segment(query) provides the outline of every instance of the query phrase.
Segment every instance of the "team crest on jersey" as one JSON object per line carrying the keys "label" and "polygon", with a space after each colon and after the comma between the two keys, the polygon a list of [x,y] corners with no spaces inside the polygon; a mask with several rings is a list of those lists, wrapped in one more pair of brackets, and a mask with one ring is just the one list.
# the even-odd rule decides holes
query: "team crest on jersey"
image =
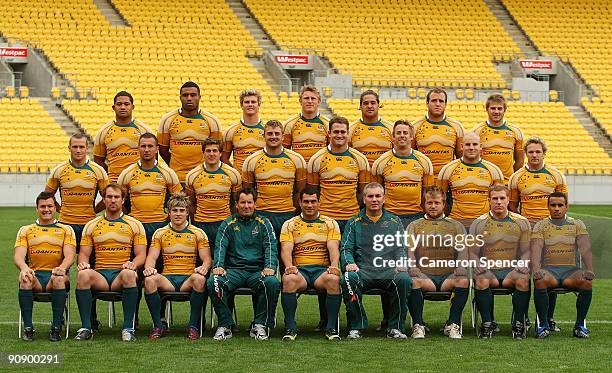
{"label": "team crest on jersey", "polygon": [[319,130],[317,131],[323,132],[324,130],[324,124],[319,124],[317,128]]}
{"label": "team crest on jersey", "polygon": [[285,159],[283,162],[283,167],[286,168],[291,168],[291,161],[289,159]]}
{"label": "team crest on jersey", "polygon": [[450,135],[449,136],[453,134],[453,129],[451,128],[446,128],[445,133],[446,131],[446,135]]}
{"label": "team crest on jersey", "polygon": [[125,225],[122,225],[119,227],[119,231],[124,233],[127,232],[127,227]]}
{"label": "team crest on jersey", "polygon": [[505,136],[508,137],[513,137],[513,132],[511,131],[506,131]]}
{"label": "team crest on jersey", "polygon": [[356,162],[352,159],[350,159],[348,163],[349,167],[356,167]]}
{"label": "team crest on jersey", "polygon": [[383,223],[382,221],[381,228],[387,228],[389,226],[389,222],[388,221],[384,221]]}
{"label": "team crest on jersey", "polygon": [[253,237],[254,236],[258,234],[259,233],[259,229],[257,225],[253,228],[252,233]]}
{"label": "team crest on jersey", "polygon": [[157,174],[156,179],[156,180],[161,181],[163,180],[163,176],[161,174]]}
{"label": "team crest on jersey", "polygon": [[193,241],[193,237],[191,235],[187,235],[186,239],[189,241]]}
{"label": "team crest on jersey", "polygon": [[235,227],[234,225],[234,230],[236,231],[240,231],[240,226],[236,225]]}

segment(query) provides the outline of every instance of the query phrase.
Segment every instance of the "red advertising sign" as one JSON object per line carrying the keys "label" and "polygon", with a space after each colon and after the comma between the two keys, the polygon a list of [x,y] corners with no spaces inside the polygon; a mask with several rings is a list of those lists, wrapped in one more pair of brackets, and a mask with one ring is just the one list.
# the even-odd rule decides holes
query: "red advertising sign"
{"label": "red advertising sign", "polygon": [[519,62],[522,68],[527,69],[552,70],[553,66],[553,61],[547,60],[520,60]]}
{"label": "red advertising sign", "polygon": [[0,57],[13,57],[24,58],[28,56],[28,49],[24,47],[0,47]]}
{"label": "red advertising sign", "polygon": [[309,56],[307,55],[276,55],[275,58],[277,63],[281,64],[292,65],[307,65],[309,62]]}

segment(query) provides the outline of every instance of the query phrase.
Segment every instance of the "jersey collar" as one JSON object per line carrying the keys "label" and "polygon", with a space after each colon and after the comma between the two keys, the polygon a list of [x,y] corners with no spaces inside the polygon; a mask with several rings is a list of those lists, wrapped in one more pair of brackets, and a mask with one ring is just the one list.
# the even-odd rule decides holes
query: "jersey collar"
{"label": "jersey collar", "polygon": [[487,125],[488,126],[492,128],[500,128],[506,126],[506,122],[505,117],[502,122],[501,126],[494,126],[490,123],[488,119],[485,121]]}
{"label": "jersey collar", "polygon": [[330,154],[335,155],[346,155],[348,151],[349,153],[349,149],[348,144],[346,150],[340,153],[336,153],[331,150],[331,145],[327,145],[327,149]]}
{"label": "jersey collar", "polygon": [[305,118],[302,112],[300,112],[299,115],[302,120],[307,121],[314,121],[320,119],[320,112],[317,112],[316,116],[314,118],[310,119]]}
{"label": "jersey collar", "polygon": [[134,124],[134,120],[136,119],[132,118],[129,123],[125,124],[118,124],[116,121],[116,119],[113,120],[113,124],[121,127],[133,126]]}
{"label": "jersey collar", "polygon": [[360,122],[365,125],[372,125],[374,124],[381,123],[382,118],[380,117],[382,116],[378,116],[377,121],[369,123],[366,123],[363,118],[363,117],[360,118]]}
{"label": "jersey collar", "polygon": [[426,120],[431,123],[438,124],[446,122],[447,117],[445,113],[441,121],[438,121],[438,122],[430,120],[428,113],[426,113],[425,116]]}
{"label": "jersey collar", "polygon": [[[182,116],[189,118],[193,117],[194,116],[189,116],[183,115],[183,111],[182,107],[178,109],[178,113]],[[198,111],[196,115],[201,115],[202,111],[202,109],[200,108],[198,108]]]}
{"label": "jersey collar", "polygon": [[154,166],[150,169],[145,169],[142,167],[141,160],[138,160],[137,163],[140,169],[145,170],[151,170],[158,166],[158,162],[157,158],[154,162]]}
{"label": "jersey collar", "polygon": [[72,158],[70,158],[69,161],[70,165],[74,168],[79,169],[83,168],[88,165],[89,161],[91,161],[87,157],[85,163],[81,166],[76,166],[74,163]]}
{"label": "jersey collar", "polygon": [[502,218],[501,219],[496,217],[495,216],[490,210],[488,213],[490,218],[494,220],[494,221],[498,221],[500,222],[508,220],[510,215],[510,211],[507,211],[505,216]]}
{"label": "jersey collar", "polygon": [[250,124],[246,124],[244,120],[244,117],[241,117],[240,122],[243,125],[249,127],[254,127],[261,126],[262,124],[262,120],[260,117],[259,120],[256,124],[252,125]]}
{"label": "jersey collar", "polygon": [[424,219],[429,220],[436,221],[438,220],[442,220],[446,218],[445,214],[444,213],[438,218],[434,219],[430,217],[429,216],[426,212],[424,215]]}
{"label": "jersey collar", "polygon": [[169,222],[169,227],[174,231],[178,233],[182,233],[187,231],[189,226],[189,222],[187,221],[185,222],[187,223],[184,228],[180,230],[175,228],[172,223],[173,222]]}
{"label": "jersey collar", "polygon": [[537,170],[534,170],[530,168],[529,167],[527,162],[525,165],[526,170],[527,170],[531,172],[538,172],[543,171],[546,167],[546,165],[544,161],[541,168]]}
{"label": "jersey collar", "polygon": [[465,162],[463,156],[460,158],[462,163],[469,166],[475,166],[479,164],[480,162],[481,164],[482,158],[478,158],[480,159],[476,162],[474,163],[469,163]]}
{"label": "jersey collar", "polygon": [[55,220],[54,218],[53,223],[49,224],[41,224],[39,220],[40,219],[36,219],[36,223],[38,226],[45,227],[49,227],[54,226],[58,222],[56,218]]}
{"label": "jersey collar", "polygon": [[217,170],[213,171],[208,170],[206,166],[206,164],[204,161],[203,166],[204,171],[209,172],[215,172],[219,170],[220,169],[221,169],[222,162],[220,160],[218,164]]}
{"label": "jersey collar", "polygon": [[317,215],[315,219],[306,219],[303,214],[304,213],[300,213],[300,216],[303,221],[308,222],[313,222],[319,219],[320,217],[320,213],[321,212],[317,213]]}
{"label": "jersey collar", "polygon": [[412,157],[413,155],[413,150],[414,149],[410,148],[410,152],[409,154],[405,156],[397,154],[394,146],[392,149],[392,151],[393,155],[397,157],[402,159],[406,159]]}
{"label": "jersey collar", "polygon": [[263,150],[266,155],[273,158],[282,156],[285,150],[283,146],[281,146],[281,151],[280,153],[276,155],[270,154],[265,146],[264,146]]}
{"label": "jersey collar", "polygon": [[119,218],[115,219],[108,219],[107,217],[106,210],[104,213],[104,219],[106,219],[108,221],[117,221],[121,219],[124,215],[123,210],[120,214]]}

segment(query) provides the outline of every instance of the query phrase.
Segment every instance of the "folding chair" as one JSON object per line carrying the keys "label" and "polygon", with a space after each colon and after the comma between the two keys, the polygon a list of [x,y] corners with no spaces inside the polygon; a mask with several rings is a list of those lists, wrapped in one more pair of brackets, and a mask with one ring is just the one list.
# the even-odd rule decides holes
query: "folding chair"
{"label": "folding chair", "polygon": [[[162,302],[167,301],[166,315],[166,319],[168,323],[169,328],[172,324],[173,317],[172,302],[190,302],[191,292],[184,292],[168,291],[166,292],[159,292],[160,297]],[[204,315],[204,306],[200,311],[200,322],[199,327],[200,337],[202,337],[205,324]]]}
{"label": "folding chair", "polygon": [[[64,306],[65,327],[66,331],[65,335],[65,339],[69,339],[70,319],[70,288],[68,283],[66,289],[67,296]],[[34,302],[45,303],[51,303],[52,299],[52,293],[48,292],[34,292]],[[21,339],[22,336],[23,324],[21,309],[19,309],[18,332],[18,337]]]}
{"label": "folding chair", "polygon": [[[471,305],[471,319],[472,327],[476,336],[479,337],[479,332],[478,323],[479,313],[476,304],[475,293],[475,289],[470,290],[472,294]],[[493,296],[512,295],[515,289],[511,289],[498,287],[499,288],[491,288]],[[514,320],[514,309],[511,315],[511,321]],[[526,317],[523,321],[524,325],[527,322]],[[475,286],[473,282],[471,288]]]}
{"label": "folding chair", "polygon": [[[452,291],[431,291],[429,292],[423,292],[423,299],[428,301],[439,302],[449,301],[452,299],[453,293]],[[460,331],[462,335],[463,333],[463,327],[462,321],[459,326],[460,326]]]}
{"label": "folding chair", "polygon": [[122,302],[122,292],[108,291],[93,291],[93,301],[99,300],[108,302],[108,327],[111,328],[115,325],[116,321],[115,308],[115,302]]}

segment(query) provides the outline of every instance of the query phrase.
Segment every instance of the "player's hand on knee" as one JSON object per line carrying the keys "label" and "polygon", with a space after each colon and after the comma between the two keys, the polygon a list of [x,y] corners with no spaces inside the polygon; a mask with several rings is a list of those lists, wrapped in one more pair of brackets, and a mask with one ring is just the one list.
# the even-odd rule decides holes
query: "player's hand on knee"
{"label": "player's hand on knee", "polygon": [[157,272],[156,268],[152,267],[147,267],[143,270],[143,274],[146,278],[147,277],[157,274]]}
{"label": "player's hand on knee", "polygon": [[346,271],[349,272],[355,272],[359,271],[359,266],[358,268],[357,264],[351,263],[353,264],[347,264],[346,267]]}
{"label": "player's hand on knee", "polygon": [[584,271],[584,272],[583,276],[585,280],[590,281],[592,281],[595,277],[595,273],[592,271]]}
{"label": "player's hand on knee", "polygon": [[327,273],[333,275],[340,276],[341,274],[340,269],[337,267],[333,266],[329,266],[327,269]]}
{"label": "player's hand on knee", "polygon": [[474,270],[475,274],[479,275],[484,273],[487,270],[484,267],[478,266],[474,268]]}
{"label": "player's hand on knee", "polygon": [[19,277],[20,281],[25,282],[25,281],[29,282],[33,281],[35,275],[33,270],[29,268],[28,268],[20,271],[20,273]]}
{"label": "player's hand on knee", "polygon": [[200,267],[196,267],[194,271],[199,274],[203,276],[206,276],[208,273],[208,269],[203,266],[198,266]]}
{"label": "player's hand on knee", "polygon": [[545,274],[544,270],[540,269],[540,270],[535,271],[533,276],[534,280],[540,280],[544,278]]}
{"label": "player's hand on knee", "polygon": [[406,267],[396,267],[395,271],[398,272],[408,272],[408,268]]}
{"label": "player's hand on knee", "polygon": [[408,271],[409,275],[412,277],[420,277],[421,274],[421,270],[419,268],[415,267],[411,267]]}
{"label": "player's hand on knee", "polygon": [[122,265],[123,269],[126,269],[136,271],[136,267],[133,262],[129,261],[128,261]]}
{"label": "player's hand on knee", "polygon": [[80,262],[82,263],[78,263],[77,268],[79,271],[83,270],[88,269],[90,268],[90,264],[86,262]]}
{"label": "player's hand on knee", "polygon": [[524,274],[528,274],[529,272],[529,268],[527,267],[516,267],[515,270],[519,273]]}
{"label": "player's hand on knee", "polygon": [[467,273],[466,269],[462,267],[457,267],[454,271],[454,276],[457,277],[466,277]]}
{"label": "player's hand on knee", "polygon": [[285,268],[284,274],[288,275],[293,274],[297,274],[298,272],[298,270],[296,266],[290,266]]}
{"label": "player's hand on knee", "polygon": [[219,275],[223,276],[227,273],[226,272],[223,267],[217,267],[212,269],[214,270],[212,271],[213,275]]}
{"label": "player's hand on knee", "polygon": [[261,272],[262,276],[273,276],[275,272],[273,269],[267,268],[263,268],[265,269]]}
{"label": "player's hand on knee", "polygon": [[52,275],[59,276],[64,276],[66,274],[66,270],[64,268],[58,267],[54,267],[52,271]]}

